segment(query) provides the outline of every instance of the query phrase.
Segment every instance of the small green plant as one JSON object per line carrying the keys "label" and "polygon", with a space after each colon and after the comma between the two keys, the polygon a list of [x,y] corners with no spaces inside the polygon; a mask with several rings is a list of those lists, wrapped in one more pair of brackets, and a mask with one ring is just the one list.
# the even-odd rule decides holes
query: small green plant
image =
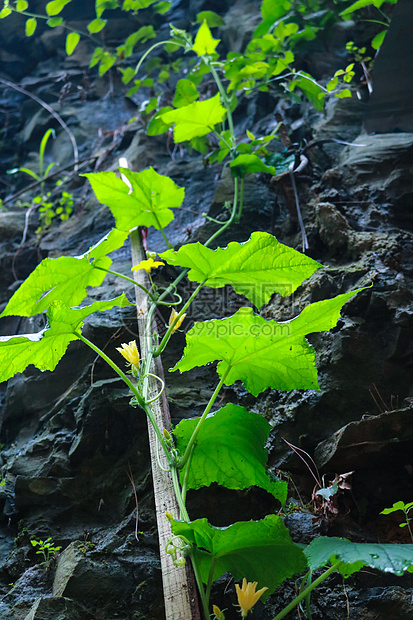
{"label": "small green plant", "polygon": [[407,527],[412,541],[413,543],[413,534],[410,523],[413,518],[409,517],[409,513],[413,508],[413,502],[407,503],[406,505],[403,501],[395,502],[391,508],[386,508],[379,513],[386,515],[396,512],[401,511],[405,515],[406,521],[398,525],[402,528]]}
{"label": "small green plant", "polygon": [[30,541],[33,547],[38,547],[35,553],[43,557],[44,562],[48,567],[53,559],[57,557],[58,552],[61,550],[62,546],[55,546],[54,542],[53,542],[51,536],[44,541],[42,540],[31,539]]}
{"label": "small green plant", "polygon": [[8,174],[15,174],[19,172],[23,172],[27,174],[40,183],[40,190],[43,195],[44,191],[44,183],[48,176],[51,170],[55,164],[55,162],[52,162],[44,169],[45,150],[50,136],[55,137],[55,133],[54,129],[49,128],[44,134],[40,144],[38,156],[39,162],[39,169],[38,173],[31,169],[27,167],[21,167],[12,169],[7,171]]}

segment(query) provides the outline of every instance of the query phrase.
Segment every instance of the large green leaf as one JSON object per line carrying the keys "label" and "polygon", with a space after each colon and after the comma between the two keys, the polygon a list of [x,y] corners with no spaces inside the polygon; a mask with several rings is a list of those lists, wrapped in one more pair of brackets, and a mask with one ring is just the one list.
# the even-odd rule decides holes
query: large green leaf
{"label": "large green leaf", "polygon": [[258,307],[269,302],[272,294],[276,292],[284,296],[289,296],[322,265],[303,254],[279,242],[271,234],[263,232],[254,232],[246,243],[231,242],[226,248],[210,249],[198,243],[184,245],[177,251],[169,250],[161,254],[162,258],[170,264],[189,268],[188,278],[192,281],[201,282],[206,280],[205,285],[214,288],[219,288],[231,283],[237,293],[244,295]]}
{"label": "large green leaf", "polygon": [[[240,406],[229,404],[217,412],[208,416],[197,435],[196,444],[189,463],[180,472],[181,482],[186,475],[187,488],[194,489],[209,485],[215,482],[230,489],[243,489],[256,485],[272,494],[284,505],[287,497],[287,483],[276,478],[272,480],[265,470],[268,452],[264,447],[272,427],[260,415],[248,411]],[[178,451],[182,455],[200,419],[183,419],[174,430]]]}
{"label": "large green leaf", "polygon": [[196,545],[195,554],[203,583],[207,583],[212,561],[214,560],[213,579],[217,579],[226,572],[230,572],[237,581],[245,578],[249,581],[258,581],[258,588],[265,587],[269,588],[262,597],[263,601],[286,579],[306,568],[305,556],[299,547],[291,541],[288,531],[280,516],[270,515],[259,521],[237,522],[228,527],[220,528],[211,526],[206,519],[199,519],[190,523],[172,520],[171,525],[174,534],[184,536],[190,542]]}
{"label": "large green leaf", "polygon": [[221,105],[219,93],[212,98],[202,101],[197,101],[187,106],[181,107],[175,110],[165,112],[161,117],[163,122],[168,125],[175,124],[174,131],[174,139],[177,143],[189,140],[195,137],[200,137],[206,135],[214,129],[215,125],[219,123],[223,120],[226,113],[225,108]]}
{"label": "large green leaf", "polygon": [[310,543],[304,551],[308,559],[310,568],[314,570],[322,567],[329,563],[333,564],[340,560],[344,563],[337,568],[346,577],[366,566],[385,572],[401,575],[413,567],[413,544],[378,544],[354,543],[342,538],[326,537],[319,537]]}
{"label": "large green leaf", "polygon": [[83,325],[83,319],[96,311],[103,311],[116,307],[124,307],[132,305],[123,294],[115,299],[108,301],[98,301],[89,306],[81,308],[70,308],[66,305],[58,301],[52,302],[47,311],[48,326],[39,333],[15,336],[6,336],[0,337],[0,381],[5,381],[16,374],[25,370],[29,365],[33,365],[40,370],[53,370],[63,356],[70,342],[79,338],[75,332],[79,332]]}
{"label": "large green leaf", "polygon": [[112,262],[107,254],[123,246],[128,233],[114,229],[85,254],[76,257],[64,256],[57,258],[45,258],[28,277],[14,294],[0,316],[16,315],[21,316],[33,316],[44,311],[52,301],[59,301],[74,306],[78,305],[86,296],[86,286],[99,286],[105,278],[106,272],[96,268],[109,269]]}
{"label": "large green leaf", "polygon": [[182,372],[219,360],[217,371],[221,378],[225,376],[224,384],[228,386],[239,380],[243,382],[247,390],[255,396],[268,388],[285,390],[302,389],[319,389],[314,348],[305,340],[305,335],[316,332],[329,330],[335,326],[340,315],[340,311],[345,302],[359,291],[353,291],[328,300],[320,301],[307,306],[298,317],[286,322],[267,321],[253,312],[251,308],[242,308],[231,317],[219,320],[212,320],[194,324],[186,336],[187,344],[182,358],[172,370],[178,370]]}
{"label": "large green leaf", "polygon": [[159,174],[152,168],[139,172],[133,172],[126,168],[120,168],[121,173],[129,180],[132,187],[131,194],[128,185],[113,172],[90,173],[85,175],[89,180],[98,201],[108,206],[115,218],[117,229],[128,231],[139,226],[153,226],[158,230],[168,225],[174,218],[172,208],[180,207],[183,201],[185,190],[177,186],[169,177]]}

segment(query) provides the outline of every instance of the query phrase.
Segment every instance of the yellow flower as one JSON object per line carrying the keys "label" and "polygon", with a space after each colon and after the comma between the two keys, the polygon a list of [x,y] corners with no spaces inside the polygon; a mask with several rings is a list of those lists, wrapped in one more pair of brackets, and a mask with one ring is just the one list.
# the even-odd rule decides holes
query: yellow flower
{"label": "yellow flower", "polygon": [[137,345],[135,340],[128,343],[130,344],[123,343],[121,347],[117,348],[117,351],[122,354],[124,358],[134,366],[138,366],[140,357],[139,358],[139,353],[137,349]]}
{"label": "yellow flower", "polygon": [[138,264],[130,269],[133,271],[137,271],[141,269],[143,269],[149,274],[153,268],[156,268],[163,265],[166,264],[160,261],[154,261],[153,258],[150,258],[146,260],[143,260]]}
{"label": "yellow flower", "polygon": [[[171,314],[169,320],[169,328],[173,324],[179,313],[173,308],[172,309]],[[186,316],[185,312],[179,319],[172,329],[172,333],[176,331],[181,325]]]}
{"label": "yellow flower", "polygon": [[268,588],[266,587],[262,588],[256,592],[256,587],[258,582],[247,582],[245,577],[243,580],[242,587],[236,584],[236,589],[238,601],[239,605],[240,605],[242,618],[245,618],[247,615],[249,610],[254,606],[261,596]]}
{"label": "yellow flower", "polygon": [[215,605],[213,605],[213,612],[215,615],[215,619],[218,620],[225,620],[225,618],[224,614],[220,609],[220,608]]}

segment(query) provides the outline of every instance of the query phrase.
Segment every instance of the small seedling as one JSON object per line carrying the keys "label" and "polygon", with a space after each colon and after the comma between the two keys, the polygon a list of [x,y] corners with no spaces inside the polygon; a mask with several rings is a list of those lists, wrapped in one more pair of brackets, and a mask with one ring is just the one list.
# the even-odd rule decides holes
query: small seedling
{"label": "small seedling", "polygon": [[33,547],[38,547],[36,554],[42,555],[44,559],[44,563],[49,567],[52,560],[57,557],[58,553],[62,547],[60,546],[55,546],[53,542],[51,536],[44,541],[42,540],[31,539],[31,543]]}
{"label": "small seedling", "polygon": [[397,501],[399,502],[394,503],[391,508],[386,508],[379,513],[382,514],[387,515],[397,511],[401,511],[405,514],[406,521],[398,526],[402,528],[407,526],[412,541],[413,543],[413,534],[410,523],[412,519],[409,515],[409,513],[413,508],[413,501],[406,504],[402,501]]}

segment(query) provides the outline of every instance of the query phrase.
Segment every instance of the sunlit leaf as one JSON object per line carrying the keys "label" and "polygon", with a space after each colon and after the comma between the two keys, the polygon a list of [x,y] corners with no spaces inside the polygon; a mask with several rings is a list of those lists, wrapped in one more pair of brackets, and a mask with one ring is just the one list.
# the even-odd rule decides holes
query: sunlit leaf
{"label": "sunlit leaf", "polygon": [[196,36],[192,50],[196,52],[198,56],[209,55],[213,54],[220,40],[213,38],[209,28],[206,21],[204,21],[200,27]]}
{"label": "sunlit leaf", "polygon": [[210,249],[199,243],[183,245],[178,251],[168,250],[160,256],[170,264],[190,269],[188,276],[189,280],[199,282],[206,281],[205,285],[214,288],[219,288],[231,283],[237,293],[245,295],[257,308],[269,302],[272,295],[276,292],[284,296],[289,296],[322,265],[303,254],[279,242],[274,236],[264,232],[254,232],[249,240],[243,243],[231,242],[226,248]]}
{"label": "sunlit leaf", "polygon": [[36,29],[37,25],[37,20],[34,18],[30,18],[26,20],[25,27],[25,33],[27,37],[29,37],[33,35]]}
{"label": "sunlit leaf", "polygon": [[184,107],[164,113],[162,119],[164,123],[170,125],[175,124],[174,131],[174,139],[177,143],[192,139],[194,137],[199,137],[207,134],[214,129],[215,125],[224,119],[226,112],[225,108],[221,105],[219,93],[212,98],[202,101],[198,101]]}
{"label": "sunlit leaf", "polygon": [[65,6],[71,2],[71,0],[53,0],[49,2],[48,2],[45,7],[47,15],[52,16],[58,15],[62,10]]}
{"label": "sunlit leaf", "polygon": [[25,11],[29,6],[29,2],[28,4],[27,0],[17,0],[16,5],[16,9],[18,12],[23,11]]}
{"label": "sunlit leaf", "polygon": [[66,52],[69,57],[74,51],[80,40],[80,35],[76,32],[72,32],[67,35],[66,40]]}
{"label": "sunlit leaf", "polygon": [[[271,493],[284,505],[287,497],[287,483],[277,479],[271,479],[266,471],[268,452],[264,447],[272,428],[263,417],[240,406],[229,404],[207,417],[197,436],[196,444],[189,462],[180,472],[181,483],[186,476],[187,489],[195,489],[215,483],[230,489],[244,489],[256,485]],[[178,451],[182,456],[199,419],[183,419],[174,430]]]}
{"label": "sunlit leaf", "polygon": [[169,177],[158,174],[152,167],[140,172],[133,172],[125,168],[120,168],[121,173],[128,179],[132,186],[132,192],[129,194],[129,187],[113,172],[90,173],[85,175],[89,180],[98,201],[108,206],[116,220],[116,227],[120,230],[128,231],[139,226],[153,226],[158,229],[167,226],[174,218],[172,208],[180,207],[184,198],[184,188],[180,188]]}
{"label": "sunlit leaf", "polygon": [[128,234],[114,229],[86,253],[78,257],[64,256],[57,258],[46,258],[41,262],[16,291],[0,316],[16,315],[21,316],[33,316],[42,312],[54,301],[61,301],[72,306],[78,305],[87,295],[86,286],[99,286],[105,278],[106,273],[95,267],[108,269],[113,261],[105,255],[123,246]]}
{"label": "sunlit leaf", "polygon": [[5,381],[17,373],[22,372],[31,364],[40,370],[53,370],[65,353],[70,342],[79,339],[75,332],[81,331],[84,318],[97,311],[109,310],[114,307],[124,307],[132,305],[123,293],[122,295],[113,300],[107,301],[98,301],[89,306],[81,308],[72,308],[58,301],[54,301],[47,310],[48,326],[39,333],[15,336],[0,336],[0,381]]}
{"label": "sunlit leaf", "polygon": [[196,323],[186,335],[187,344],[182,358],[172,370],[186,371],[219,360],[217,371],[226,386],[230,386],[238,380],[242,381],[246,389],[255,396],[268,388],[284,390],[303,389],[319,389],[314,348],[305,340],[306,335],[314,332],[327,331],[336,326],[340,311],[345,302],[359,291],[353,291],[328,300],[316,302],[306,307],[297,318],[285,322],[267,321],[253,312],[251,308],[242,308],[231,317]]}
{"label": "sunlit leaf", "polygon": [[286,579],[297,573],[302,572],[306,567],[305,557],[299,546],[293,543],[281,517],[269,514],[265,519],[259,521],[237,522],[225,528],[212,527],[206,519],[199,519],[193,522],[171,521],[171,527],[174,534],[183,536],[190,542],[196,545],[194,552],[203,583],[207,584],[212,562],[214,562],[213,573],[213,580],[217,579],[225,573],[229,571],[236,580],[246,579],[252,582],[257,580],[259,588],[264,587],[269,588],[262,596],[263,601]]}
{"label": "sunlit leaf", "polygon": [[328,537],[319,537],[314,540],[306,547],[304,551],[308,559],[310,568],[314,570],[341,560],[343,564],[338,567],[339,572],[346,577],[366,566],[388,573],[401,575],[413,567],[413,544],[382,544],[354,543],[342,538]]}
{"label": "sunlit leaf", "polygon": [[92,34],[100,32],[105,26],[107,22],[107,20],[99,19],[101,18],[96,18],[88,24],[87,23],[87,28],[90,33]]}

